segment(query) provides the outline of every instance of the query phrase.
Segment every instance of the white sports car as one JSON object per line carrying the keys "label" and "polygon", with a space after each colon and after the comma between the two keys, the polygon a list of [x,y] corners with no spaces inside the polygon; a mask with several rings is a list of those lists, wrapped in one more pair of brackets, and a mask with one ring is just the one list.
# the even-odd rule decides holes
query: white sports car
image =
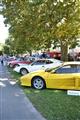
{"label": "white sports car", "polygon": [[52,59],[41,59],[37,60],[34,62],[28,65],[24,64],[20,64],[14,68],[14,72],[15,71],[22,74],[23,75],[27,74],[27,73],[39,70],[44,69],[44,70],[48,68],[55,67],[59,66],[62,62],[60,60]]}

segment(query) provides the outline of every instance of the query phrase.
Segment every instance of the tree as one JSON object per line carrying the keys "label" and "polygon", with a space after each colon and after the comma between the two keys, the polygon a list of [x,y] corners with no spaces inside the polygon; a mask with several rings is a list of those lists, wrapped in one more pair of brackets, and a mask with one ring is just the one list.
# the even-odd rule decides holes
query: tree
{"label": "tree", "polygon": [[38,0],[22,0],[24,1],[18,0],[12,0],[6,1],[8,0],[2,0],[3,6],[2,14],[3,14],[6,19],[5,20],[5,24],[10,24],[10,28],[9,30],[14,39],[14,45],[16,42],[15,49],[18,51],[27,51],[25,50],[31,51],[34,49],[39,49],[48,47],[48,48],[50,47],[52,43],[56,43],[60,44],[61,48],[62,58],[63,61],[67,60],[67,56],[68,46],[73,45],[71,44],[77,41],[78,34],[80,34],[80,13],[80,1],[78,0]]}

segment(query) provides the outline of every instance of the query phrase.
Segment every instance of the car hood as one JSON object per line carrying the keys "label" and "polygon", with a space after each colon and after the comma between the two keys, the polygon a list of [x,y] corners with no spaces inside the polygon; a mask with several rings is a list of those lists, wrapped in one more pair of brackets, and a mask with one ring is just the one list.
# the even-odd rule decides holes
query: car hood
{"label": "car hood", "polygon": [[29,66],[29,64],[23,63],[17,63],[21,66],[19,67]]}
{"label": "car hood", "polygon": [[44,70],[39,70],[35,71],[28,74],[35,74],[40,73],[38,74],[43,73],[46,71]]}
{"label": "car hood", "polygon": [[22,78],[30,76],[40,75],[41,73],[41,75],[46,73],[45,70],[40,70],[32,72],[31,72],[21,77]]}

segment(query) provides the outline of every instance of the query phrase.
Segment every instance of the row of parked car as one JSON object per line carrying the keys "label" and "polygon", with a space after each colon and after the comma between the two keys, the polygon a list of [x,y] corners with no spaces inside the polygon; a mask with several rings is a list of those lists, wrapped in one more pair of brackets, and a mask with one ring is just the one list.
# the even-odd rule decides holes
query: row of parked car
{"label": "row of parked car", "polygon": [[[63,62],[59,60],[55,59],[39,59],[35,57],[32,57],[32,60],[31,57],[27,57],[29,58],[25,58],[27,59],[22,61],[18,59],[13,61],[8,61],[7,65],[10,65],[8,66],[13,67],[13,70],[23,75],[20,79],[20,82],[22,86],[31,86],[37,89],[49,88],[62,89],[69,89],[80,90],[80,62],[78,61],[67,62]],[[26,61],[29,60],[31,61]]]}
{"label": "row of parked car", "polygon": [[18,60],[8,61],[7,65],[12,68],[15,68],[13,70],[17,72],[22,74],[23,75],[28,74],[26,73],[32,72],[37,70],[51,68],[52,66],[56,67],[59,66],[62,62],[60,60],[52,59],[39,59],[34,57],[30,57],[22,58],[23,57],[16,59]]}

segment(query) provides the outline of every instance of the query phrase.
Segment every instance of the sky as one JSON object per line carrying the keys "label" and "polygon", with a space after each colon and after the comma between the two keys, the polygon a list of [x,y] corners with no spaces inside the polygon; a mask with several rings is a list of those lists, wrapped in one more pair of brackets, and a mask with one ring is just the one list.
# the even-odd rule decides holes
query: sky
{"label": "sky", "polygon": [[5,41],[8,37],[8,27],[5,27],[4,23],[4,19],[2,15],[0,15],[0,43],[5,43]]}

